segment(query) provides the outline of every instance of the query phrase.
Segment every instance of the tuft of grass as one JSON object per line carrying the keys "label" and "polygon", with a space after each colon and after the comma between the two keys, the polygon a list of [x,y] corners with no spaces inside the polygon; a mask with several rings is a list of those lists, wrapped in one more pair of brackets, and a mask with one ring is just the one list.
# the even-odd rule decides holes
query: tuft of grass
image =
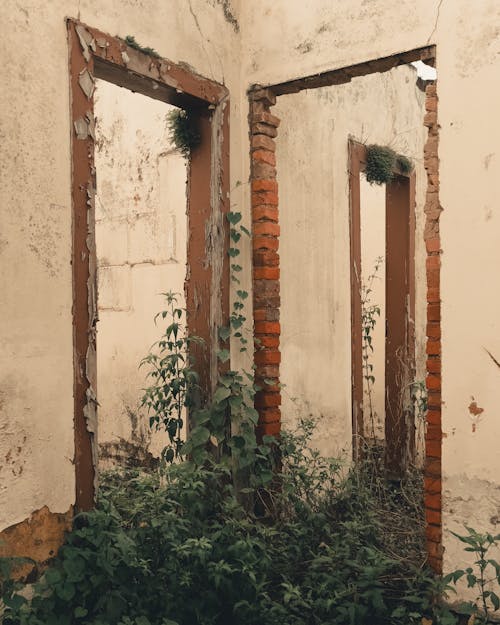
{"label": "tuft of grass", "polygon": [[168,125],[170,133],[170,138],[176,147],[185,157],[189,157],[191,150],[199,145],[201,141],[201,137],[194,121],[192,117],[188,111],[182,109],[178,109],[171,112],[168,116]]}
{"label": "tuft of grass", "polygon": [[404,174],[408,174],[413,170],[413,165],[410,159],[403,155],[396,153],[391,147],[372,144],[367,146],[365,175],[367,181],[371,184],[381,185],[391,182],[395,174],[393,169],[397,168]]}
{"label": "tuft of grass", "polygon": [[160,56],[155,49],[148,46],[141,46],[136,40],[134,36],[128,35],[125,38],[125,43],[129,46],[154,58],[159,58]]}

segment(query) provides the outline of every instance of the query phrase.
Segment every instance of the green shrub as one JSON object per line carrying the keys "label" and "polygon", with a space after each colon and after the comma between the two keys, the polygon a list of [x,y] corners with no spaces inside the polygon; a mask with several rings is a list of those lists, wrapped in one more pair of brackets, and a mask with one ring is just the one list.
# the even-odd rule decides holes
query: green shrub
{"label": "green shrub", "polygon": [[[170,310],[159,316],[168,324],[163,336],[145,361],[158,375],[150,375],[152,385],[144,394],[153,427],[165,427],[170,441],[164,460],[172,460],[177,453],[190,459],[181,463],[163,463],[158,470],[149,472],[132,469],[103,476],[96,510],[76,516],[73,529],[50,568],[33,587],[31,601],[10,583],[3,584],[4,625],[421,625],[423,617],[431,618],[434,625],[450,625],[456,621],[438,601],[446,587],[425,568],[421,474],[417,472],[398,482],[387,481],[379,459],[367,450],[364,461],[348,470],[339,460],[323,458],[310,444],[314,424],[304,421],[298,431],[258,442],[254,433],[258,416],[253,406],[256,388],[251,374],[226,369],[209,403],[190,412],[191,432],[185,444],[178,440],[182,410],[188,404],[192,370],[176,325],[182,317],[170,294]],[[232,336],[244,352],[247,348],[244,308],[248,293],[238,288],[228,326],[218,329],[222,347]],[[238,241],[248,231],[240,224],[241,214],[230,212],[231,258],[239,256]],[[238,285],[241,266],[232,262],[231,277]],[[225,346],[216,353],[221,362],[229,362],[229,350]]]}
{"label": "green shrub", "polygon": [[[452,623],[451,617],[433,600],[438,584],[424,566],[419,501],[412,501],[416,488],[412,480],[400,485],[386,483],[371,459],[348,471],[337,461],[323,458],[308,445],[313,429],[307,421],[298,433],[284,435],[279,446],[284,470],[268,489],[246,489],[259,497],[261,505],[249,510],[242,506],[233,485],[230,471],[224,464],[207,461],[201,467],[189,462],[169,466],[152,474],[129,469],[125,474],[114,472],[103,477],[97,510],[79,516],[55,562],[36,585],[32,603],[23,601],[15,592],[6,597],[7,609],[4,625],[59,625],[77,623],[88,625],[349,625],[405,624],[420,623],[423,616],[442,619],[433,622]],[[412,502],[400,509],[405,498]],[[262,458],[271,453],[262,448]],[[416,542],[408,536],[417,534]]]}

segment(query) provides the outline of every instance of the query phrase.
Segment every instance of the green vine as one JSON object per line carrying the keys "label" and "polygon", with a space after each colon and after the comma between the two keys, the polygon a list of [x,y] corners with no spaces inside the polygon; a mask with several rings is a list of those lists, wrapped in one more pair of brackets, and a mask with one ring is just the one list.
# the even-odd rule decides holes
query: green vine
{"label": "green vine", "polygon": [[378,257],[372,272],[361,286],[361,311],[362,333],[362,359],[363,375],[365,382],[365,394],[367,398],[372,440],[375,441],[375,423],[377,419],[377,415],[373,405],[373,387],[375,382],[374,367],[370,358],[374,351],[373,344],[373,334],[377,321],[380,316],[380,306],[372,304],[371,298],[371,294],[373,290],[373,283],[376,278],[383,261],[383,257]]}
{"label": "green vine", "polygon": [[[177,459],[187,459],[197,467],[214,461],[230,468],[235,484],[257,487],[270,482],[273,476],[269,448],[265,443],[258,445],[255,431],[258,420],[258,414],[254,407],[254,398],[257,388],[254,384],[253,373],[229,368],[231,340],[241,353],[246,352],[252,339],[250,330],[245,327],[247,319],[244,313],[248,292],[240,287],[240,273],[243,267],[236,261],[241,252],[239,247],[242,236],[250,236],[248,229],[241,224],[242,216],[240,212],[229,212],[227,216],[231,245],[228,252],[231,259],[230,268],[231,279],[236,286],[235,296],[227,325],[219,328],[220,348],[217,353],[221,371],[210,402],[202,406],[195,406],[193,398],[198,388],[198,376],[189,355],[190,345],[201,340],[185,334],[185,310],[178,307],[176,294],[166,293],[168,309],[156,315],[155,321],[159,318],[168,322],[165,332],[140,365],[150,367],[147,376],[151,383],[145,392],[142,404],[147,407],[150,417],[150,426],[158,430],[166,430],[170,441],[163,451],[163,459],[169,463]],[[182,432],[187,413],[189,413],[190,430],[186,441],[182,440]]]}

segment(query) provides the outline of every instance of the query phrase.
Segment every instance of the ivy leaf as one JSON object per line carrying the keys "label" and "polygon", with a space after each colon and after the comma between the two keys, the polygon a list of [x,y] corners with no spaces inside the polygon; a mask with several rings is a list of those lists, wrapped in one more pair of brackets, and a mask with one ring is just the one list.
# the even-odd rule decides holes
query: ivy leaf
{"label": "ivy leaf", "polygon": [[225,341],[229,338],[231,334],[231,330],[229,326],[223,326],[219,328],[219,337],[224,341]]}
{"label": "ivy leaf", "polygon": [[238,449],[244,448],[245,444],[245,438],[241,436],[237,435],[231,437],[231,445]]}
{"label": "ivy leaf", "polygon": [[192,446],[197,446],[204,445],[208,440],[210,436],[210,430],[203,426],[198,426],[192,430],[189,441]]}
{"label": "ivy leaf", "polygon": [[218,355],[219,360],[224,363],[228,361],[230,357],[230,353],[229,350],[225,349],[221,350],[219,350]]}
{"label": "ivy leaf", "polygon": [[232,212],[228,212],[227,217],[228,221],[233,225],[235,225],[239,223],[240,220],[241,222],[242,216],[240,212],[234,212],[230,211]]}
{"label": "ivy leaf", "polygon": [[214,403],[221,403],[231,395],[231,390],[228,388],[223,386],[219,386],[221,387],[218,387],[214,394],[213,399]]}

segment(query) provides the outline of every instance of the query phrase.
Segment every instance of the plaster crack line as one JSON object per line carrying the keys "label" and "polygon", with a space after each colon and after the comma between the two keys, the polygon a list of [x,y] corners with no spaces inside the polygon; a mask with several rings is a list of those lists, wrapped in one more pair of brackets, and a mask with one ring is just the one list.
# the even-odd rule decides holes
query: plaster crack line
{"label": "plaster crack line", "polygon": [[437,27],[440,15],[440,11],[444,0],[440,0],[438,4],[437,9],[435,21],[433,29],[427,41],[427,44],[429,44],[437,29]]}
{"label": "plaster crack line", "polygon": [[[188,0],[189,8],[191,14],[194,20],[196,26],[201,38],[201,45],[204,52],[207,58],[209,66],[212,79],[215,80],[215,78],[212,66],[210,59],[210,56],[204,44],[204,40],[205,38],[203,34],[197,17],[192,7],[191,0]],[[208,37],[207,40],[208,42]]]}

